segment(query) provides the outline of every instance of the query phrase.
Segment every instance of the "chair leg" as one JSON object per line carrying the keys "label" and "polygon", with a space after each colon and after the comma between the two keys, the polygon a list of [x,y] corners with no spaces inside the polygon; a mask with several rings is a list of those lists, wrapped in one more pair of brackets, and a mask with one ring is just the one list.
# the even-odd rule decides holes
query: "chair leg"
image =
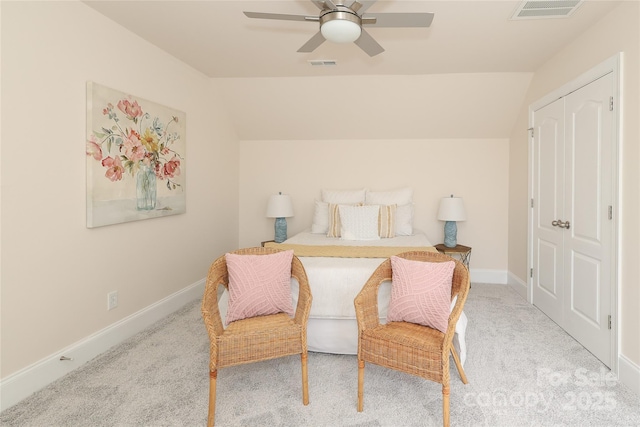
{"label": "chair leg", "polygon": [[442,390],[443,396],[443,427],[449,427],[450,423],[449,399],[449,397],[450,391],[448,386],[443,386],[443,392]]}
{"label": "chair leg", "polygon": [[303,405],[309,405],[308,380],[308,372],[307,368],[308,354],[306,353],[301,353],[302,375],[302,379],[303,401]]}
{"label": "chair leg", "polygon": [[468,381],[464,370],[462,366],[458,355],[456,350],[454,346],[452,344],[451,348],[451,352],[456,366],[462,381],[464,384],[468,384]]}
{"label": "chair leg", "polygon": [[365,363],[363,360],[359,360],[358,363],[358,402],[357,411],[362,413],[363,409],[363,397],[364,389],[363,391],[364,377],[364,369]]}
{"label": "chair leg", "polygon": [[208,419],[207,426],[209,427],[213,427],[215,423],[215,414],[216,392],[217,370],[213,371],[210,371],[210,379],[209,402]]}

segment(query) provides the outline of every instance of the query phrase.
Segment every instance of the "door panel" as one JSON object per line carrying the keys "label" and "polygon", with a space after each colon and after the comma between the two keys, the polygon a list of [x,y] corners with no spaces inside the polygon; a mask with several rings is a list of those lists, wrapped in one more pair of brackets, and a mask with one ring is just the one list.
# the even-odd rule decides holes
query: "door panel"
{"label": "door panel", "polygon": [[591,327],[599,327],[600,311],[599,299],[591,298],[591,295],[595,295],[599,294],[600,288],[599,272],[600,268],[600,264],[599,260],[577,253],[573,253],[571,268],[573,272],[571,285],[572,291],[571,311],[575,314],[582,317],[583,321],[589,323]]}
{"label": "door panel", "polygon": [[610,313],[612,222],[608,218],[608,206],[612,205],[613,185],[612,169],[613,125],[613,115],[609,108],[613,85],[613,75],[609,74],[566,96],[565,105],[566,136],[565,141],[566,170],[565,193],[570,196],[571,203],[565,203],[565,214],[573,226],[565,234],[564,246],[567,258],[564,264],[571,267],[564,270],[564,282],[570,284],[565,304],[565,330],[608,366],[611,362],[611,332],[608,328],[608,317]]}
{"label": "door panel", "polygon": [[[574,216],[573,231],[574,237],[590,240],[596,243],[600,243],[601,203],[600,199],[602,183],[600,160],[600,156],[602,148],[602,142],[599,136],[599,125],[602,121],[602,104],[590,100],[583,103],[578,102],[575,112],[569,114],[572,126],[567,133],[568,140],[572,158],[573,174],[568,182],[573,184],[572,190],[574,212],[579,214]],[[580,90],[590,90],[589,86]],[[583,96],[581,92],[575,96]],[[568,104],[572,100],[567,97]]]}
{"label": "door panel", "polygon": [[563,261],[562,242],[563,236],[552,222],[562,217],[563,211],[562,190],[564,186],[564,179],[560,166],[564,158],[564,109],[562,100],[558,100],[534,112],[534,200],[534,228],[533,232],[534,248],[533,302],[555,322],[560,324],[562,317],[563,288],[561,284],[563,279],[561,265]]}
{"label": "door panel", "polygon": [[557,298],[558,290],[558,275],[557,268],[558,250],[557,245],[549,243],[543,240],[538,240],[539,245],[538,250],[539,265],[544,265],[546,268],[540,270],[538,276],[538,281],[539,289],[546,291],[549,297],[554,299],[554,302]]}

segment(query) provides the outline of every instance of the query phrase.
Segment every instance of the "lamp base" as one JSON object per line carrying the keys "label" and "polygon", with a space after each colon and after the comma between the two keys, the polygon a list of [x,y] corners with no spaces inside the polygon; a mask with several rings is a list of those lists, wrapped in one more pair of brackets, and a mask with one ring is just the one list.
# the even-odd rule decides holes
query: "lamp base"
{"label": "lamp base", "polygon": [[286,219],[283,217],[279,217],[281,218],[276,218],[275,223],[275,236],[274,240],[276,243],[280,243],[284,242],[287,238],[287,226]]}
{"label": "lamp base", "polygon": [[452,248],[457,246],[457,228],[456,221],[446,221],[444,227],[444,245],[447,247]]}

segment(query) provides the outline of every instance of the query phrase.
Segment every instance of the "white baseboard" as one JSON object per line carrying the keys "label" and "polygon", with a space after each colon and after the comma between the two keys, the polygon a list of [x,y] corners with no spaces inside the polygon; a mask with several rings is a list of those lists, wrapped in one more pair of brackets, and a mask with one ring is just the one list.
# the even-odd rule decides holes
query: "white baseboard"
{"label": "white baseboard", "polygon": [[640,367],[636,364],[623,355],[619,355],[618,360],[618,375],[620,381],[631,389],[640,397]]}
{"label": "white baseboard", "polygon": [[[39,390],[96,357],[113,346],[120,343],[184,306],[188,303],[202,297],[204,290],[205,278],[197,282],[81,340],[7,377],[0,382],[0,411],[7,409]],[[61,355],[73,359],[66,361],[60,361]]]}
{"label": "white baseboard", "polygon": [[507,284],[507,272],[504,270],[475,269],[474,269],[470,269],[470,279],[472,283],[502,284]]}
{"label": "white baseboard", "polygon": [[519,277],[515,275],[511,272],[508,272],[508,279],[507,284],[526,300],[529,301],[528,296],[528,284],[524,281],[522,281]]}

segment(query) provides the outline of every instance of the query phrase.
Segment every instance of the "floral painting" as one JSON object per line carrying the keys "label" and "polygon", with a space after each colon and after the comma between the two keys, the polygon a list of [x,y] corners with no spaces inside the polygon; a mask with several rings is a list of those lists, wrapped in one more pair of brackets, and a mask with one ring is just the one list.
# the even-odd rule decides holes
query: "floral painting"
{"label": "floral painting", "polygon": [[87,132],[86,147],[87,169],[87,227],[91,228],[125,222],[185,213],[185,127],[186,115],[182,112],[90,82],[87,82]]}

